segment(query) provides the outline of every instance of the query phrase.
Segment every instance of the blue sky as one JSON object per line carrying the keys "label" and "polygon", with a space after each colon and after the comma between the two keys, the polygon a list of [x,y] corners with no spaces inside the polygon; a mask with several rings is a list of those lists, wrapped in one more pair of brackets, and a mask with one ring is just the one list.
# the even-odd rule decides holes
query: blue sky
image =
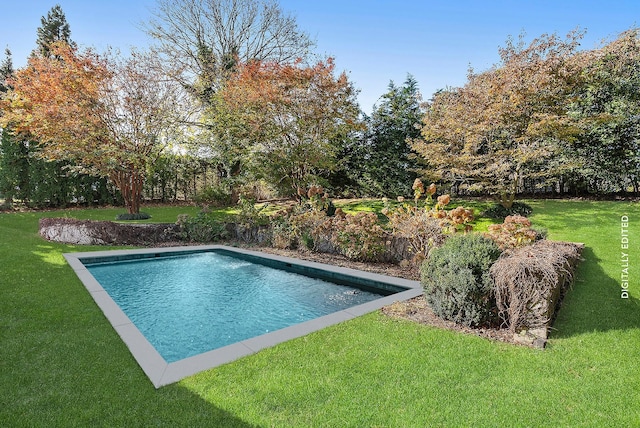
{"label": "blue sky", "polygon": [[[510,35],[516,37],[524,31],[528,41],[545,33],[565,34],[578,27],[587,31],[581,47],[589,49],[596,47],[602,40],[615,38],[622,31],[640,25],[640,0],[537,0],[503,1],[481,0],[416,1],[400,0],[279,0],[282,8],[296,17],[299,25],[317,41],[317,52],[335,57],[338,69],[346,71],[360,92],[359,100],[363,111],[370,113],[375,102],[386,90],[390,80],[400,85],[409,73],[416,77],[425,100],[442,87],[464,85],[469,64],[479,72],[498,62],[498,49]],[[146,20],[155,5],[155,0],[58,0],[71,26],[73,40],[84,47],[92,46],[100,51],[111,45],[126,52],[129,46],[145,47],[150,41],[139,28],[139,23]],[[57,1],[15,0],[4,2],[0,9],[0,48],[8,47],[12,50],[15,67],[23,66],[29,53],[34,47],[40,20]]]}

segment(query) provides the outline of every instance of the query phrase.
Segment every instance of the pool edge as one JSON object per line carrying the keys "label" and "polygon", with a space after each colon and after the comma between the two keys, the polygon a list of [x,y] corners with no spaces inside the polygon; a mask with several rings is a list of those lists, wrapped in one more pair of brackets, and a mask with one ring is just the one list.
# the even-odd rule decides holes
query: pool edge
{"label": "pool edge", "polygon": [[[420,282],[343,267],[222,245],[191,246],[148,248],[129,250],[111,250],[67,253],[63,255],[98,306],[126,345],[138,364],[156,388],[174,383],[184,378],[238,359],[295,338],[301,337],[332,325],[340,323],[377,310],[396,301],[403,301],[423,294]],[[208,251],[223,250],[331,272],[390,284],[406,290],[324,316],[249,339],[171,363],[166,362],[89,272],[81,260],[86,259],[111,256],[123,256],[150,253],[159,254],[181,252]]]}

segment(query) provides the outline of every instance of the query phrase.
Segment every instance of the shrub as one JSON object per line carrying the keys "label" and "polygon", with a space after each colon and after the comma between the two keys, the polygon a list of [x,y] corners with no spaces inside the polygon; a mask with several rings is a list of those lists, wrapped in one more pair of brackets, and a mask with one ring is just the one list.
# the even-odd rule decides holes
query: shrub
{"label": "shrub", "polygon": [[273,217],[271,224],[271,245],[276,248],[283,249],[291,249],[295,248],[297,244],[296,239],[288,219],[283,217]]}
{"label": "shrub", "polygon": [[447,233],[465,232],[469,232],[473,229],[471,223],[474,219],[473,210],[459,206],[456,208],[448,211],[438,208],[441,204],[437,204],[435,209],[428,212],[429,216],[439,220],[440,225]]}
{"label": "shrub", "polygon": [[406,206],[397,209],[388,214],[388,224],[395,236],[406,239],[409,245],[409,249],[413,256],[413,261],[417,263],[421,262],[428,257],[430,251],[434,248],[440,246],[444,242],[445,238],[442,227],[437,219],[433,218],[426,212],[413,207]]}
{"label": "shrub", "polygon": [[454,235],[446,241],[442,247],[432,250],[430,256],[421,266],[421,278],[427,300],[436,314],[442,318],[461,324],[469,326],[480,326],[494,323],[497,319],[495,301],[493,293],[493,282],[489,272],[490,267],[500,255],[500,250],[493,241],[481,235],[476,234]]}
{"label": "shrub", "polygon": [[245,197],[241,195],[238,202],[241,211],[235,216],[235,220],[239,226],[248,229],[257,226],[263,226],[269,224],[270,219],[263,211],[268,208],[269,204],[265,204],[259,207],[258,206],[255,199]]}
{"label": "shrub", "polygon": [[[445,233],[455,233],[459,231],[469,232],[472,228],[470,224],[474,219],[472,210],[459,207],[448,211],[444,209],[451,201],[450,195],[442,195],[438,197],[436,204],[432,206],[433,202],[433,196],[436,192],[436,185],[432,183],[427,189],[418,177],[414,182],[412,188],[414,192],[414,205],[406,203],[403,197],[397,198],[401,205],[391,210],[388,198],[383,198],[385,206],[381,213],[387,217],[388,225],[395,236],[408,240],[410,252],[414,255],[413,261],[419,263],[427,257],[431,249],[442,244],[446,238]],[[423,194],[425,199],[421,201]]]}
{"label": "shrub", "polygon": [[177,224],[180,228],[180,237],[184,240],[195,242],[213,242],[226,239],[228,235],[226,224],[215,219],[211,216],[207,209],[201,211],[194,217],[184,214],[178,216]]}
{"label": "shrub", "polygon": [[376,214],[361,212],[355,215],[344,214],[341,210],[336,212],[335,217],[328,217],[315,231],[316,234],[323,237],[330,237],[331,241],[341,254],[352,260],[363,261],[375,261],[379,260],[385,249],[387,235],[385,231],[378,223],[378,218]]}
{"label": "shrub", "polygon": [[289,218],[290,229],[294,242],[296,246],[304,245],[306,249],[317,249],[317,246],[323,241],[330,241],[330,235],[325,237],[325,232],[321,227],[324,222],[328,219],[324,211],[311,210],[309,211],[295,211]]}
{"label": "shrub", "polygon": [[554,310],[560,299],[562,291],[559,287],[563,278],[566,284],[570,283],[573,269],[573,261],[578,259],[580,254],[580,247],[575,244],[543,240],[527,247],[506,251],[495,264],[491,267],[490,272],[495,284],[496,303],[500,316],[512,332],[543,327],[551,320]]}
{"label": "shrub", "polygon": [[144,220],[152,218],[150,217],[152,216],[147,213],[142,212],[138,213],[125,213],[119,214],[115,217],[116,221],[125,221]]}
{"label": "shrub", "polygon": [[198,205],[208,205],[216,207],[226,207],[231,205],[232,201],[232,193],[229,186],[219,185],[209,186],[204,188],[195,195],[194,200]]}
{"label": "shrub", "polygon": [[514,202],[510,208],[506,208],[500,204],[495,204],[483,212],[483,216],[496,219],[505,219],[507,216],[516,215],[527,217],[531,214],[533,210],[531,206],[525,203],[521,202]]}
{"label": "shrub", "polygon": [[322,187],[313,185],[308,190],[298,189],[299,203],[285,210],[281,210],[271,217],[271,244],[277,248],[298,248],[303,247],[310,250],[328,249],[331,239],[331,230],[326,230],[321,226],[329,217],[335,214],[336,209],[329,197]]}
{"label": "shrub", "polygon": [[511,248],[516,248],[528,245],[546,236],[546,231],[540,230],[532,229],[530,220],[522,216],[507,216],[502,224],[495,224],[488,227],[489,231],[485,235],[493,240],[503,250]]}

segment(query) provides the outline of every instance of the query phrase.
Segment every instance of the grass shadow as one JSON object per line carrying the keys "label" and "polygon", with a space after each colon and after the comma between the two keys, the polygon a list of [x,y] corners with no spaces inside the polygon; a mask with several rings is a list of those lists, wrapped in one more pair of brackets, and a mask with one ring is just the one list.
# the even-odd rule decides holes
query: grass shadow
{"label": "grass shadow", "polygon": [[591,248],[587,247],[582,252],[583,260],[578,267],[572,288],[567,292],[552,328],[551,338],[564,338],[587,333],[604,332],[616,330],[640,329],[640,301],[631,295],[627,298],[621,298],[621,285],[620,281],[609,276],[601,267],[600,260]]}

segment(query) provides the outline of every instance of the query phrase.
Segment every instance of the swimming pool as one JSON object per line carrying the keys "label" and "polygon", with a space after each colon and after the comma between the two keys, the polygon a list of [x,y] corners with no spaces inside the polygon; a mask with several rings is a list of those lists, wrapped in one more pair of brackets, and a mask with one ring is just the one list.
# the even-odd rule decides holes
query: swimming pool
{"label": "swimming pool", "polygon": [[136,360],[156,387],[172,383],[184,377],[258,351],[265,348],[377,309],[387,304],[419,295],[422,291],[418,282],[222,246],[200,246],[65,254],[66,259],[130,350]]}

